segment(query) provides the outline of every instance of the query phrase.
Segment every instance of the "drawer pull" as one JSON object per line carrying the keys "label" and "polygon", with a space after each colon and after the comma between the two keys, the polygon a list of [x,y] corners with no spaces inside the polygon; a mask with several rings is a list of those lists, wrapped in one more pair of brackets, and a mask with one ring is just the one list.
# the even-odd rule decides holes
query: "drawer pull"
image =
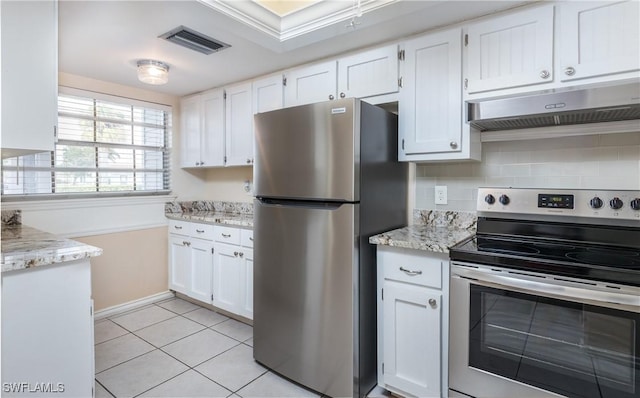
{"label": "drawer pull", "polygon": [[253,237],[249,237],[249,240],[252,241],[254,240]]}
{"label": "drawer pull", "polygon": [[196,232],[199,233],[203,233],[206,231],[202,230],[196,229]]}
{"label": "drawer pull", "polygon": [[402,267],[399,268],[399,269],[408,275],[411,276],[421,275],[422,273],[422,271],[421,270],[415,271],[409,270]]}
{"label": "drawer pull", "polygon": [[437,308],[437,301],[434,299],[432,298],[428,300],[428,304],[433,308]]}
{"label": "drawer pull", "polygon": [[184,227],[180,226],[174,225],[174,228],[180,230]]}
{"label": "drawer pull", "polygon": [[231,237],[231,234],[227,234],[223,233],[221,234],[224,238],[228,238]]}
{"label": "drawer pull", "polygon": [[239,253],[236,251],[235,253],[234,251],[234,256],[237,257],[238,257]]}

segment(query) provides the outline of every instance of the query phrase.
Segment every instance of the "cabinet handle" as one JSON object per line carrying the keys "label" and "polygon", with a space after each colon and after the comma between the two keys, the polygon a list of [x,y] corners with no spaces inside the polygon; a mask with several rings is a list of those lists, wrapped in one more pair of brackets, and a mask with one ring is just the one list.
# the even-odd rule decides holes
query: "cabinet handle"
{"label": "cabinet handle", "polygon": [[196,232],[199,233],[204,233],[205,231],[206,230],[202,230],[196,229]]}
{"label": "cabinet handle", "polygon": [[247,164],[251,164],[251,159],[248,158],[246,161]]}
{"label": "cabinet handle", "polygon": [[437,301],[434,299],[432,298],[428,300],[428,304],[433,308],[437,308]]}
{"label": "cabinet handle", "polygon": [[235,253],[234,251],[234,256],[237,257],[238,257],[239,253],[236,251]]}
{"label": "cabinet handle", "polygon": [[183,241],[183,245],[186,246],[190,246],[191,244],[191,243],[187,241]]}
{"label": "cabinet handle", "polygon": [[542,70],[540,73],[540,77],[543,79],[545,79],[549,78],[551,74],[550,73],[550,72],[546,70]]}
{"label": "cabinet handle", "polygon": [[347,95],[343,92],[340,93],[340,98],[345,98],[346,96]]}
{"label": "cabinet handle", "polygon": [[174,228],[178,230],[181,230],[183,227],[175,225]]}
{"label": "cabinet handle", "polygon": [[221,234],[224,238],[228,238],[231,237],[231,234],[229,234],[221,233]]}
{"label": "cabinet handle", "polygon": [[253,237],[249,237],[249,240],[252,241],[255,239]]}
{"label": "cabinet handle", "polygon": [[399,269],[408,275],[411,276],[421,275],[422,273],[422,271],[421,270],[415,271],[409,270],[402,267],[399,268]]}
{"label": "cabinet handle", "polygon": [[195,161],[195,166],[199,166],[200,164],[200,163],[198,160],[196,163]]}
{"label": "cabinet handle", "polygon": [[244,253],[242,252],[240,252],[239,255],[241,258],[243,257]]}
{"label": "cabinet handle", "polygon": [[576,71],[575,68],[571,67],[567,67],[564,69],[564,73],[569,76],[573,76],[574,75]]}
{"label": "cabinet handle", "polygon": [[329,95],[329,100],[334,100],[335,99],[334,95]]}
{"label": "cabinet handle", "polygon": [[450,146],[452,149],[456,149],[458,146],[457,142],[453,141],[450,142]]}

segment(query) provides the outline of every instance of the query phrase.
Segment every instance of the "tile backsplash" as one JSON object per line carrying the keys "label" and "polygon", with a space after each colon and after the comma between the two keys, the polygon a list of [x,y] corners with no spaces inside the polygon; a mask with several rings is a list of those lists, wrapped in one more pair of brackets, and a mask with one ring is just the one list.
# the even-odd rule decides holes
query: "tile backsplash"
{"label": "tile backsplash", "polygon": [[[640,190],[640,132],[633,133],[592,135],[532,140],[482,143],[482,162],[458,163],[418,164],[416,168],[415,209],[426,209],[472,211],[476,209],[477,188],[483,186],[528,188],[601,189]],[[434,203],[435,185],[446,185],[448,193],[448,205],[438,205]]]}

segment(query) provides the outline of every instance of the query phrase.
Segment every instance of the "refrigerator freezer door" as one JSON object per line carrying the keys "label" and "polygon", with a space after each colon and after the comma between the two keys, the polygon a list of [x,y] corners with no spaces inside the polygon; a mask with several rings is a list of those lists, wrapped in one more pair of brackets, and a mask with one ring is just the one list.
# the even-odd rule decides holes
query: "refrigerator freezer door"
{"label": "refrigerator freezer door", "polygon": [[353,396],[354,384],[354,336],[354,312],[353,305],[357,282],[354,276],[358,257],[356,232],[358,204],[321,205],[305,206],[268,204],[255,199],[254,204],[254,233],[256,237],[254,244],[254,359],[275,371],[314,390],[333,397]]}
{"label": "refrigerator freezer door", "polygon": [[260,197],[268,197],[333,201],[359,201],[359,124],[354,116],[360,107],[360,103],[353,99],[339,100],[282,109],[255,115],[255,153],[254,176],[255,196]]}

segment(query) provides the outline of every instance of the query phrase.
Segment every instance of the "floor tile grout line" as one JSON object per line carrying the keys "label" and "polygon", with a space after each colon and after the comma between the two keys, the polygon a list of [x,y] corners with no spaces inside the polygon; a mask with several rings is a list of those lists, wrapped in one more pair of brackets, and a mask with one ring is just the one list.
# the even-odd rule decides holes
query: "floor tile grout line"
{"label": "floor tile grout line", "polygon": [[175,311],[164,307],[159,304],[161,303],[154,303],[154,305],[171,312],[175,313],[179,315],[183,315],[188,313],[196,311],[201,308],[205,308],[195,304],[193,305],[199,307],[182,313],[180,313]]}
{"label": "floor tile grout line", "polygon": [[114,368],[118,366],[131,361],[156,350],[158,350],[159,349],[152,345],[153,349],[149,351],[148,351],[119,363],[102,370],[99,372],[95,372],[95,376],[101,374],[106,371]]}
{"label": "floor tile grout line", "polygon": [[192,369],[188,368],[187,369],[163,381],[156,385],[155,385],[148,389],[134,396],[135,397],[139,397],[143,394],[161,385],[166,383],[175,378],[191,370]]}
{"label": "floor tile grout line", "polygon": [[[98,384],[113,397],[115,397],[115,394],[114,394],[100,382],[95,378],[95,373],[94,376],[94,383],[96,383]],[[95,389],[94,388],[94,397],[96,393]]]}
{"label": "floor tile grout line", "polygon": [[181,316],[172,312],[173,315],[174,313],[174,316],[162,320],[145,326],[141,328],[135,330],[131,330],[122,325],[121,325],[114,321],[113,322],[117,324],[121,327],[133,333],[142,329],[152,326],[170,319],[177,318],[175,317]]}
{"label": "floor tile grout line", "polygon": [[[195,370],[195,368],[225,353],[242,344],[240,343],[239,343],[223,351],[222,351],[215,355],[193,366],[187,365],[188,366],[189,366]],[[168,353],[163,350],[163,352],[164,352],[180,361],[180,362],[185,363],[180,360],[169,353]]]}
{"label": "floor tile grout line", "polygon": [[[255,378],[250,381],[233,392],[235,394],[239,393],[238,392],[252,383],[263,376],[270,371],[268,368],[265,368],[265,371]],[[262,366],[261,364],[260,366]]]}
{"label": "floor tile grout line", "polygon": [[178,339],[174,341],[172,341],[161,346],[158,346],[133,332],[131,333],[133,334],[137,337],[151,345],[155,348],[161,349],[162,348],[188,337],[208,329],[205,327],[185,336]]}
{"label": "floor tile grout line", "polygon": [[220,322],[214,324],[210,326],[208,326],[202,323],[192,319],[185,316],[184,316],[185,318],[197,323],[198,323],[206,327],[206,328],[210,328],[214,326],[224,322],[230,319],[232,319],[224,315],[216,312],[214,313],[219,314],[228,318]]}

